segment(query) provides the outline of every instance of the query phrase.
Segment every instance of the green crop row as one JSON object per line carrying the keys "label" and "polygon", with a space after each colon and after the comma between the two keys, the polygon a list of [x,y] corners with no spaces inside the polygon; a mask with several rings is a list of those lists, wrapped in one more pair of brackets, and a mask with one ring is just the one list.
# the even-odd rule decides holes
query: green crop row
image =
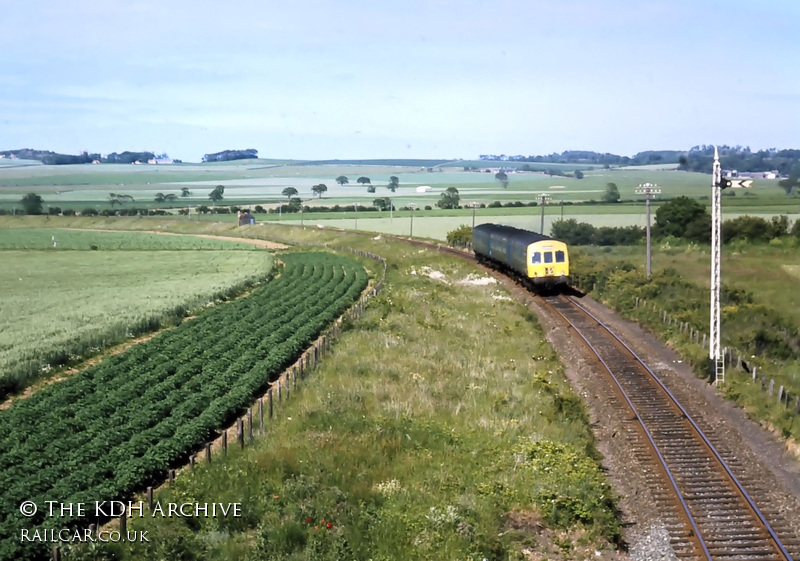
{"label": "green crop row", "polygon": [[[78,503],[123,499],[147,485],[162,479],[169,468],[186,461],[189,455],[244,411],[255,395],[264,390],[339,314],[349,307],[367,285],[367,272],[353,260],[321,252],[283,255],[284,268],[280,276],[239,301],[207,310],[198,317],[62,382],[54,384],[0,413],[0,513],[0,559],[33,559],[42,554],[16,540],[21,530],[52,522],[44,517],[45,502]],[[19,505],[30,500],[40,506],[39,515],[27,519],[19,515]],[[76,516],[57,520],[61,526],[90,522]]]}

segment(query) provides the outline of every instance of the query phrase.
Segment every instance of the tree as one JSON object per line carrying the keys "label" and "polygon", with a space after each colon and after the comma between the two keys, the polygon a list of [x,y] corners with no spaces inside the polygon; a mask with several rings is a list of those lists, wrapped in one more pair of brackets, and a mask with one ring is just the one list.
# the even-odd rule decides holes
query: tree
{"label": "tree", "polygon": [[396,176],[390,176],[390,180],[389,184],[395,186],[395,188],[399,186],[399,178]]}
{"label": "tree", "polygon": [[605,192],[602,198],[603,201],[609,203],[615,203],[619,202],[620,198],[620,194],[618,188],[616,184],[612,182],[613,183],[607,183]]}
{"label": "tree", "polygon": [[327,191],[327,186],[323,183],[319,183],[321,184],[314,185],[311,189],[312,193],[317,194],[320,199],[322,198],[322,194]]}
{"label": "tree", "polygon": [[710,238],[711,218],[703,204],[686,196],[680,196],[660,206],[656,212],[655,235],[660,236],[672,236],[697,241],[708,242]]}
{"label": "tree", "polygon": [[38,215],[42,214],[43,205],[44,201],[40,196],[34,193],[29,193],[22,198],[20,202],[23,206],[25,213],[31,215]]}
{"label": "tree", "polygon": [[368,193],[375,193],[376,191],[376,187],[370,184],[367,188]]}
{"label": "tree", "polygon": [[577,179],[581,179],[585,176],[584,175],[580,170],[575,170],[574,175],[575,178]]}
{"label": "tree", "polygon": [[448,187],[440,196],[437,206],[443,209],[451,209],[458,208],[459,205],[460,197],[458,190],[454,187]]}
{"label": "tree", "polygon": [[340,175],[340,176],[336,178],[336,182],[341,185],[344,185],[349,183],[349,179],[345,176],[344,175]]}
{"label": "tree", "polygon": [[165,200],[165,195],[162,193],[160,192],[156,194],[154,198],[154,201],[158,203],[163,203]]}
{"label": "tree", "polygon": [[286,197],[289,199],[298,195],[298,191],[296,188],[292,187],[288,187],[284,189],[283,188],[282,195]]}
{"label": "tree", "polygon": [[379,210],[383,211],[387,210],[391,208],[391,200],[387,197],[378,198],[374,199],[373,204]]}
{"label": "tree", "polygon": [[225,189],[223,185],[218,185],[209,193],[209,198],[213,203],[217,203],[223,199],[224,189]]}
{"label": "tree", "polygon": [[192,194],[191,193],[188,187],[184,187],[182,188],[181,189],[181,197],[188,197]]}
{"label": "tree", "polygon": [[167,202],[173,202],[177,200],[177,195],[171,193],[164,196],[164,200]]}
{"label": "tree", "polygon": [[507,188],[509,181],[508,177],[506,173],[502,171],[500,171],[495,174],[495,179],[501,183],[503,187],[503,188]]}
{"label": "tree", "polygon": [[360,184],[371,184],[371,182],[370,178],[363,176],[362,176],[358,178],[357,181]]}

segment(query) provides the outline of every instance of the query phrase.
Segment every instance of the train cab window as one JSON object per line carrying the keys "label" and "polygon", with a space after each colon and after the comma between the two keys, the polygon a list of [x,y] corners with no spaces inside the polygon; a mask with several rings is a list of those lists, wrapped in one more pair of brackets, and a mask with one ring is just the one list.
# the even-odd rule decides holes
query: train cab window
{"label": "train cab window", "polygon": [[553,261],[553,253],[551,252],[545,252],[544,255],[544,262],[547,263],[552,263]]}
{"label": "train cab window", "polygon": [[537,264],[541,263],[541,252],[534,252],[532,256],[532,262],[533,264]]}
{"label": "train cab window", "polygon": [[555,253],[557,263],[564,263],[565,261],[565,252],[558,249]]}

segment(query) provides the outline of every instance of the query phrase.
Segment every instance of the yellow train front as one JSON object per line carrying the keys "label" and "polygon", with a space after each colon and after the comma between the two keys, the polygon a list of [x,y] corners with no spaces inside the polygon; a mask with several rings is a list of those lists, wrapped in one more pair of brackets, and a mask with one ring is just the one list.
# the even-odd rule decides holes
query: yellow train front
{"label": "yellow train front", "polygon": [[494,224],[480,224],[473,229],[473,249],[479,261],[491,264],[514,273],[522,280],[535,287],[552,287],[569,284],[569,260],[568,249],[565,243],[537,233],[513,227]]}

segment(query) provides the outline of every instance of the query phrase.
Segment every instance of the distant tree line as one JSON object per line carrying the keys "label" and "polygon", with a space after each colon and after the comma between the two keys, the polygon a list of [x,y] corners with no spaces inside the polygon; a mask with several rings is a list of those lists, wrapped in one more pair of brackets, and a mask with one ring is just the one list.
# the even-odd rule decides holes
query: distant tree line
{"label": "distant tree line", "polygon": [[133,152],[127,151],[120,153],[113,152],[104,158],[98,153],[93,153],[83,152],[78,155],[61,154],[50,151],[27,149],[22,149],[18,150],[1,151],[0,154],[9,157],[13,156],[20,159],[39,161],[47,165],[64,165],[85,164],[97,161],[105,163],[133,163],[136,161],[145,162],[155,157],[153,152]]}
{"label": "distant tree line", "polygon": [[244,150],[225,150],[217,153],[205,154],[202,159],[203,162],[210,162],[229,161],[247,159],[254,159],[258,158],[258,150],[254,149],[246,149]]}
{"label": "distant tree line", "polygon": [[[705,206],[696,200],[682,195],[662,205],[657,209],[654,223],[651,228],[651,234],[654,241],[670,238],[705,244],[710,243],[711,231],[711,217]],[[631,245],[640,243],[646,236],[645,228],[637,226],[617,227],[596,227],[587,223],[580,223],[573,219],[554,222],[551,233],[553,237],[572,245]],[[727,244],[737,241],[742,241],[759,243],[787,237],[800,241],[800,220],[796,220],[790,228],[788,216],[775,216],[769,220],[754,216],[744,216],[722,222],[722,243]]]}
{"label": "distant tree line", "polygon": [[[763,172],[776,170],[780,175],[787,176],[800,177],[800,150],[794,149],[777,150],[775,148],[753,152],[747,147],[722,145],[717,147],[720,158],[720,164],[723,169],[751,172]],[[711,173],[713,165],[714,146],[710,145],[693,146],[688,153],[684,153],[679,156],[678,161],[680,170],[704,173]]]}

